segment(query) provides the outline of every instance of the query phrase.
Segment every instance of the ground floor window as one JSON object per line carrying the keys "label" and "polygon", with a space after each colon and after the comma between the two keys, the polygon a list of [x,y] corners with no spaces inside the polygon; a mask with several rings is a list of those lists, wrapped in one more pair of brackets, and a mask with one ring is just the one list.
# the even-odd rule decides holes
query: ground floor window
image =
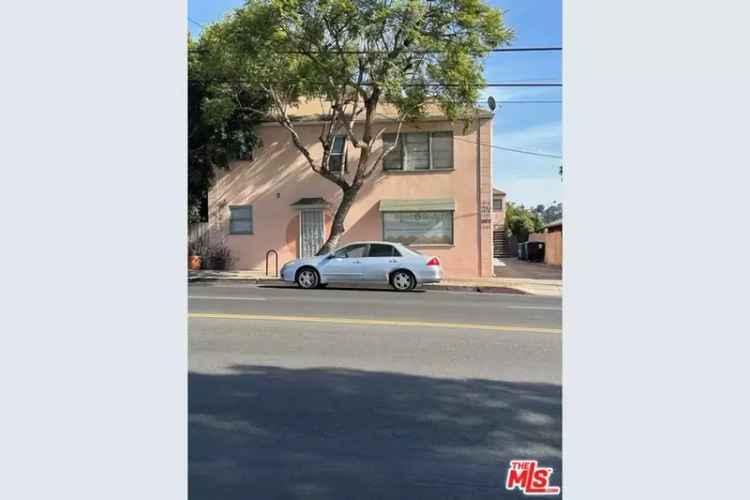
{"label": "ground floor window", "polygon": [[230,213],[229,230],[229,234],[253,234],[253,222],[252,205],[246,205],[242,206],[229,206]]}
{"label": "ground floor window", "polygon": [[405,244],[453,244],[453,211],[395,211],[393,212],[383,212],[383,239],[387,241],[399,242]]}

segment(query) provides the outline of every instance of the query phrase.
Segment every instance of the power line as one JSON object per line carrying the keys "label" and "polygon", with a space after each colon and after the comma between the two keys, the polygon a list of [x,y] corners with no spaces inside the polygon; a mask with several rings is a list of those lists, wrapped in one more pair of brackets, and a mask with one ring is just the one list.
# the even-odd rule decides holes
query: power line
{"label": "power line", "polygon": [[[484,143],[461,138],[454,135],[453,139],[471,144],[485,146],[505,151],[541,157],[545,157],[558,159],[562,159],[562,156],[548,153],[544,153],[532,151],[525,150],[517,148],[513,148]],[[395,119],[387,119],[386,121],[397,123],[399,121]]]}
{"label": "power line", "polygon": [[188,17],[188,21],[202,28],[204,28],[206,27],[202,24],[192,19],[193,18]]}
{"label": "power line", "polygon": [[[470,84],[472,86],[481,88],[492,87],[562,87],[563,83],[540,83],[532,82],[524,83],[507,82],[503,83]],[[422,83],[407,83],[403,86],[412,87],[462,87],[467,84],[455,84],[440,82],[426,82]],[[252,83],[247,80],[237,79],[187,79],[191,82],[217,83]],[[359,83],[360,86],[372,86],[376,83],[368,82]],[[321,85],[327,84],[327,82],[321,82]]]}
{"label": "power line", "polygon": [[525,150],[494,145],[486,143],[477,143],[477,142],[457,137],[454,137],[454,139],[472,144],[478,144],[484,146],[490,147],[501,150],[523,154],[531,155],[536,156],[553,158],[558,159],[562,159],[562,156]]}
{"label": "power line", "polygon": [[505,100],[507,101],[496,100],[497,103],[506,104],[558,104],[562,103],[562,100]]}
{"label": "power line", "polygon": [[[539,52],[562,51],[562,47],[507,47],[505,48],[499,48],[487,49],[481,52],[501,53],[510,52]],[[383,50],[329,50],[324,53],[351,55],[360,55],[390,53],[389,51]],[[294,55],[317,54],[322,53],[322,51],[316,50],[305,51],[295,50],[284,51],[268,50],[271,52],[282,54]],[[420,54],[432,54],[446,52],[443,50],[424,50],[415,49],[411,50],[402,50],[401,53]],[[193,23],[205,28],[205,26],[188,18]],[[198,51],[205,51],[203,48],[196,47],[192,49]]]}
{"label": "power line", "polygon": [[[535,52],[558,51],[562,51],[562,47],[518,47],[516,48],[501,48],[487,49],[480,52],[490,52],[494,53],[511,52]],[[353,55],[363,55],[372,54],[389,53],[389,51],[383,50],[331,50],[326,53]],[[423,50],[416,49],[412,50],[404,50],[400,53],[426,54],[441,53],[446,52],[443,50]],[[321,51],[279,51],[276,53],[289,54],[314,54],[321,53]]]}
{"label": "power line", "polygon": [[[562,87],[562,83],[489,83],[482,85],[478,84],[475,86],[484,87]],[[450,86],[459,87],[463,85],[459,84],[445,84],[437,83],[435,84],[426,84],[424,85],[441,86]],[[422,84],[413,84],[417,86]]]}

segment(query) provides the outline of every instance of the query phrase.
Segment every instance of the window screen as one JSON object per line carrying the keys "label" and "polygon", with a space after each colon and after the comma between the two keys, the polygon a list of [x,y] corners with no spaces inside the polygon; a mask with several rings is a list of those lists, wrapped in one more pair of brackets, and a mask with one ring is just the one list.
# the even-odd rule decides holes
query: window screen
{"label": "window screen", "polygon": [[404,143],[405,155],[404,170],[424,170],[429,169],[429,136],[424,132],[419,134],[406,134],[404,137]]}
{"label": "window screen", "polygon": [[453,168],[453,136],[452,132],[438,132],[432,134],[431,138],[432,156],[432,169],[448,169]]}
{"label": "window screen", "polygon": [[453,244],[453,211],[415,211],[413,212],[383,212],[383,240],[397,242],[405,244]]}
{"label": "window screen", "polygon": [[253,220],[252,207],[250,204],[245,206],[236,206],[230,207],[230,225],[229,230],[230,234],[253,234]]}

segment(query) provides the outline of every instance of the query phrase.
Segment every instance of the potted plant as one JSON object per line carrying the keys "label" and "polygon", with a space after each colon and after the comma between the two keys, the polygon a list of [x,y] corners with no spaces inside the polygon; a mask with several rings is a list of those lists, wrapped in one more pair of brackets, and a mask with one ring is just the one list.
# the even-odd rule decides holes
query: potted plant
{"label": "potted plant", "polygon": [[191,270],[198,270],[202,268],[203,264],[203,256],[205,248],[203,238],[199,238],[193,242],[189,242],[188,247],[188,268]]}

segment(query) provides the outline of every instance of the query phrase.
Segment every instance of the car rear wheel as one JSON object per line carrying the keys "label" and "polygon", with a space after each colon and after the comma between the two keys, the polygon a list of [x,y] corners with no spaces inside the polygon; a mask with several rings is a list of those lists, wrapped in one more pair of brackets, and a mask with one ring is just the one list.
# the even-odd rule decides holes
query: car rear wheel
{"label": "car rear wheel", "polygon": [[309,268],[301,269],[297,275],[296,281],[299,286],[304,289],[309,289],[316,288],[319,283],[319,278],[318,273],[313,269]]}
{"label": "car rear wheel", "polygon": [[407,271],[400,270],[393,273],[391,277],[391,284],[393,288],[397,291],[404,292],[412,290],[416,285],[416,281],[414,277],[411,273]]}

